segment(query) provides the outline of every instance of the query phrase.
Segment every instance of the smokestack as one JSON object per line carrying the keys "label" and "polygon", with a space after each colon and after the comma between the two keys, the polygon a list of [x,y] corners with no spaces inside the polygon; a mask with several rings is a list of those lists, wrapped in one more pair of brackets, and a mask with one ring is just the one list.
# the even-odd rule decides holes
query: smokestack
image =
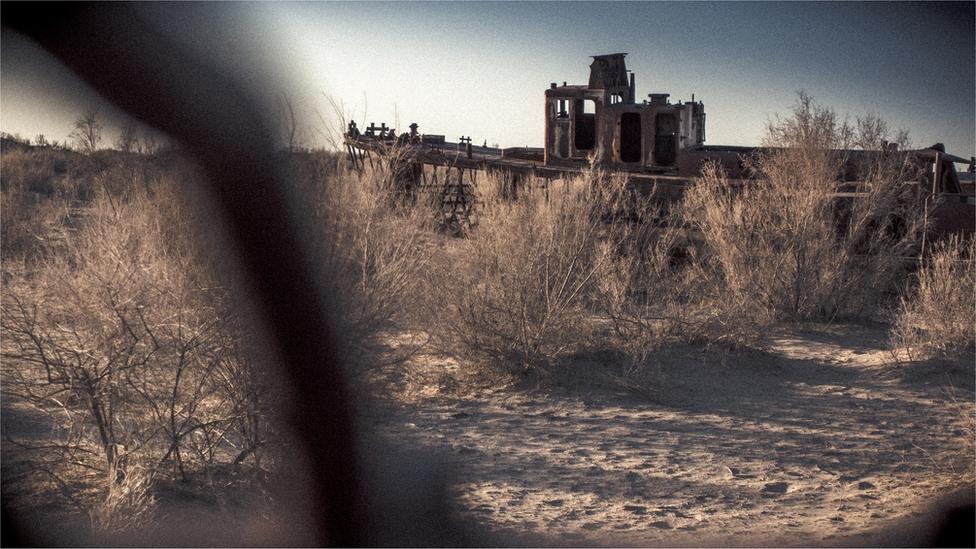
{"label": "smokestack", "polygon": [[634,102],[635,98],[635,75],[632,71],[630,74],[629,89],[629,102]]}

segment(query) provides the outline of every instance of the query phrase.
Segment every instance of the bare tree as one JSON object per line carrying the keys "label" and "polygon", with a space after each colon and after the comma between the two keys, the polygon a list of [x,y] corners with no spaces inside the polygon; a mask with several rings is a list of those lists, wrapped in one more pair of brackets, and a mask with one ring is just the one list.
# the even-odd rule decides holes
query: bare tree
{"label": "bare tree", "polygon": [[856,126],[855,145],[859,148],[866,150],[879,150],[886,143],[889,135],[889,129],[887,123],[876,114],[870,112],[867,116],[856,118]]}
{"label": "bare tree", "polygon": [[115,143],[116,150],[117,149],[124,152],[133,152],[136,150],[139,138],[135,125],[131,122],[127,122],[122,127],[118,138]]}
{"label": "bare tree", "polygon": [[138,152],[150,156],[155,154],[160,148],[155,136],[150,132],[146,132],[143,136],[140,142],[138,142]]}
{"label": "bare tree", "polygon": [[282,138],[287,144],[288,151],[294,151],[297,146],[300,146],[299,139],[298,123],[293,104],[290,98],[286,95],[282,94],[279,98],[279,121]]}
{"label": "bare tree", "polygon": [[98,118],[98,112],[94,109],[89,109],[74,122],[74,129],[69,136],[72,141],[84,152],[89,153],[96,151],[102,139],[102,133],[103,127]]}

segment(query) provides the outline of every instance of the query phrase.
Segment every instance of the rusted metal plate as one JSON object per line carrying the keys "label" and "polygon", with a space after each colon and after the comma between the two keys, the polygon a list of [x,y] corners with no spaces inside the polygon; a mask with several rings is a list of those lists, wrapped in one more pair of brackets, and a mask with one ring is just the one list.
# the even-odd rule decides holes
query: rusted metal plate
{"label": "rusted metal plate", "polygon": [[928,230],[928,234],[933,237],[952,234],[973,234],[976,230],[976,196],[970,194],[950,193],[944,193],[939,195],[933,208]]}

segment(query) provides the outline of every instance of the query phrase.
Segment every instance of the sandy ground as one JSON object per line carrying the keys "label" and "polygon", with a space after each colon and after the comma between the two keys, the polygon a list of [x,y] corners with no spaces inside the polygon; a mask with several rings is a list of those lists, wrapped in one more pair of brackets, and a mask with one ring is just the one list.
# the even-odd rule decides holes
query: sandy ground
{"label": "sandy ground", "polygon": [[[373,494],[370,500],[383,520],[371,539],[373,545],[694,546],[864,546],[922,545],[931,542],[932,506],[948,493],[973,498],[976,462],[976,373],[973,363],[897,362],[887,349],[883,328],[859,326],[810,326],[776,329],[760,349],[733,351],[680,346],[651,357],[651,367],[625,389],[611,355],[577,356],[543,385],[497,387],[470,375],[470,366],[418,353],[405,364],[393,364],[380,376],[389,397],[380,402],[366,400],[361,426],[378,437],[361,454],[371,462]],[[279,518],[255,521],[264,510],[247,506],[228,516],[211,503],[184,496],[165,511],[182,534],[193,524],[224,524],[226,538],[215,538],[211,525],[191,543],[282,545],[293,530],[293,518],[284,507]],[[4,401],[3,433],[50,437],[50,419],[17,412]],[[3,469],[5,485],[18,470],[7,455]],[[459,523],[478,526],[454,536],[451,529]],[[447,532],[431,540],[431,532]]]}
{"label": "sandy ground", "polygon": [[448,489],[462,518],[479,523],[495,534],[543,545],[892,545],[925,543],[930,528],[928,510],[943,495],[953,492],[971,495],[974,476],[974,370],[971,364],[895,363],[880,328],[857,326],[811,326],[776,330],[761,350],[722,352],[683,347],[658,354],[633,391],[608,381],[608,366],[600,356],[579,357],[554,386],[472,390],[459,364],[423,356],[414,358],[397,379],[397,414],[372,414],[365,422],[395,445],[444,455]]}

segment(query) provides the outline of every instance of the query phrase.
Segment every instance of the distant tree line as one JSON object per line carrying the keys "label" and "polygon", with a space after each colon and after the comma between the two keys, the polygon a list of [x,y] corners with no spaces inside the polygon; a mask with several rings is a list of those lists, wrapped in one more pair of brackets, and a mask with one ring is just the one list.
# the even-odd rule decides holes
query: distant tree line
{"label": "distant tree line", "polygon": [[[87,155],[107,148],[127,153],[146,155],[154,155],[163,148],[164,144],[155,133],[139,129],[133,121],[126,121],[119,128],[117,137],[110,147],[106,147],[106,127],[98,110],[90,107],[77,117],[66,140],[49,139],[44,133],[38,134],[33,138],[24,137],[18,133],[0,132],[0,138],[4,143],[4,147],[15,146],[23,146],[46,147],[63,150],[74,150]],[[302,128],[292,102],[288,96],[282,95],[278,99],[277,130],[283,148],[291,152],[309,150],[303,145],[305,133]]]}
{"label": "distant tree line", "polygon": [[[0,138],[4,143],[4,147],[19,145],[23,146],[46,147],[63,150],[74,150],[86,154],[90,154],[102,149],[105,141],[105,127],[97,109],[88,109],[76,119],[67,138],[61,141],[50,139],[43,133],[37,134],[34,138],[24,137],[18,133],[0,132]],[[146,131],[140,131],[133,122],[127,121],[119,129],[119,134],[111,148],[123,152],[150,155],[156,154],[162,147],[162,143],[154,133]]]}

